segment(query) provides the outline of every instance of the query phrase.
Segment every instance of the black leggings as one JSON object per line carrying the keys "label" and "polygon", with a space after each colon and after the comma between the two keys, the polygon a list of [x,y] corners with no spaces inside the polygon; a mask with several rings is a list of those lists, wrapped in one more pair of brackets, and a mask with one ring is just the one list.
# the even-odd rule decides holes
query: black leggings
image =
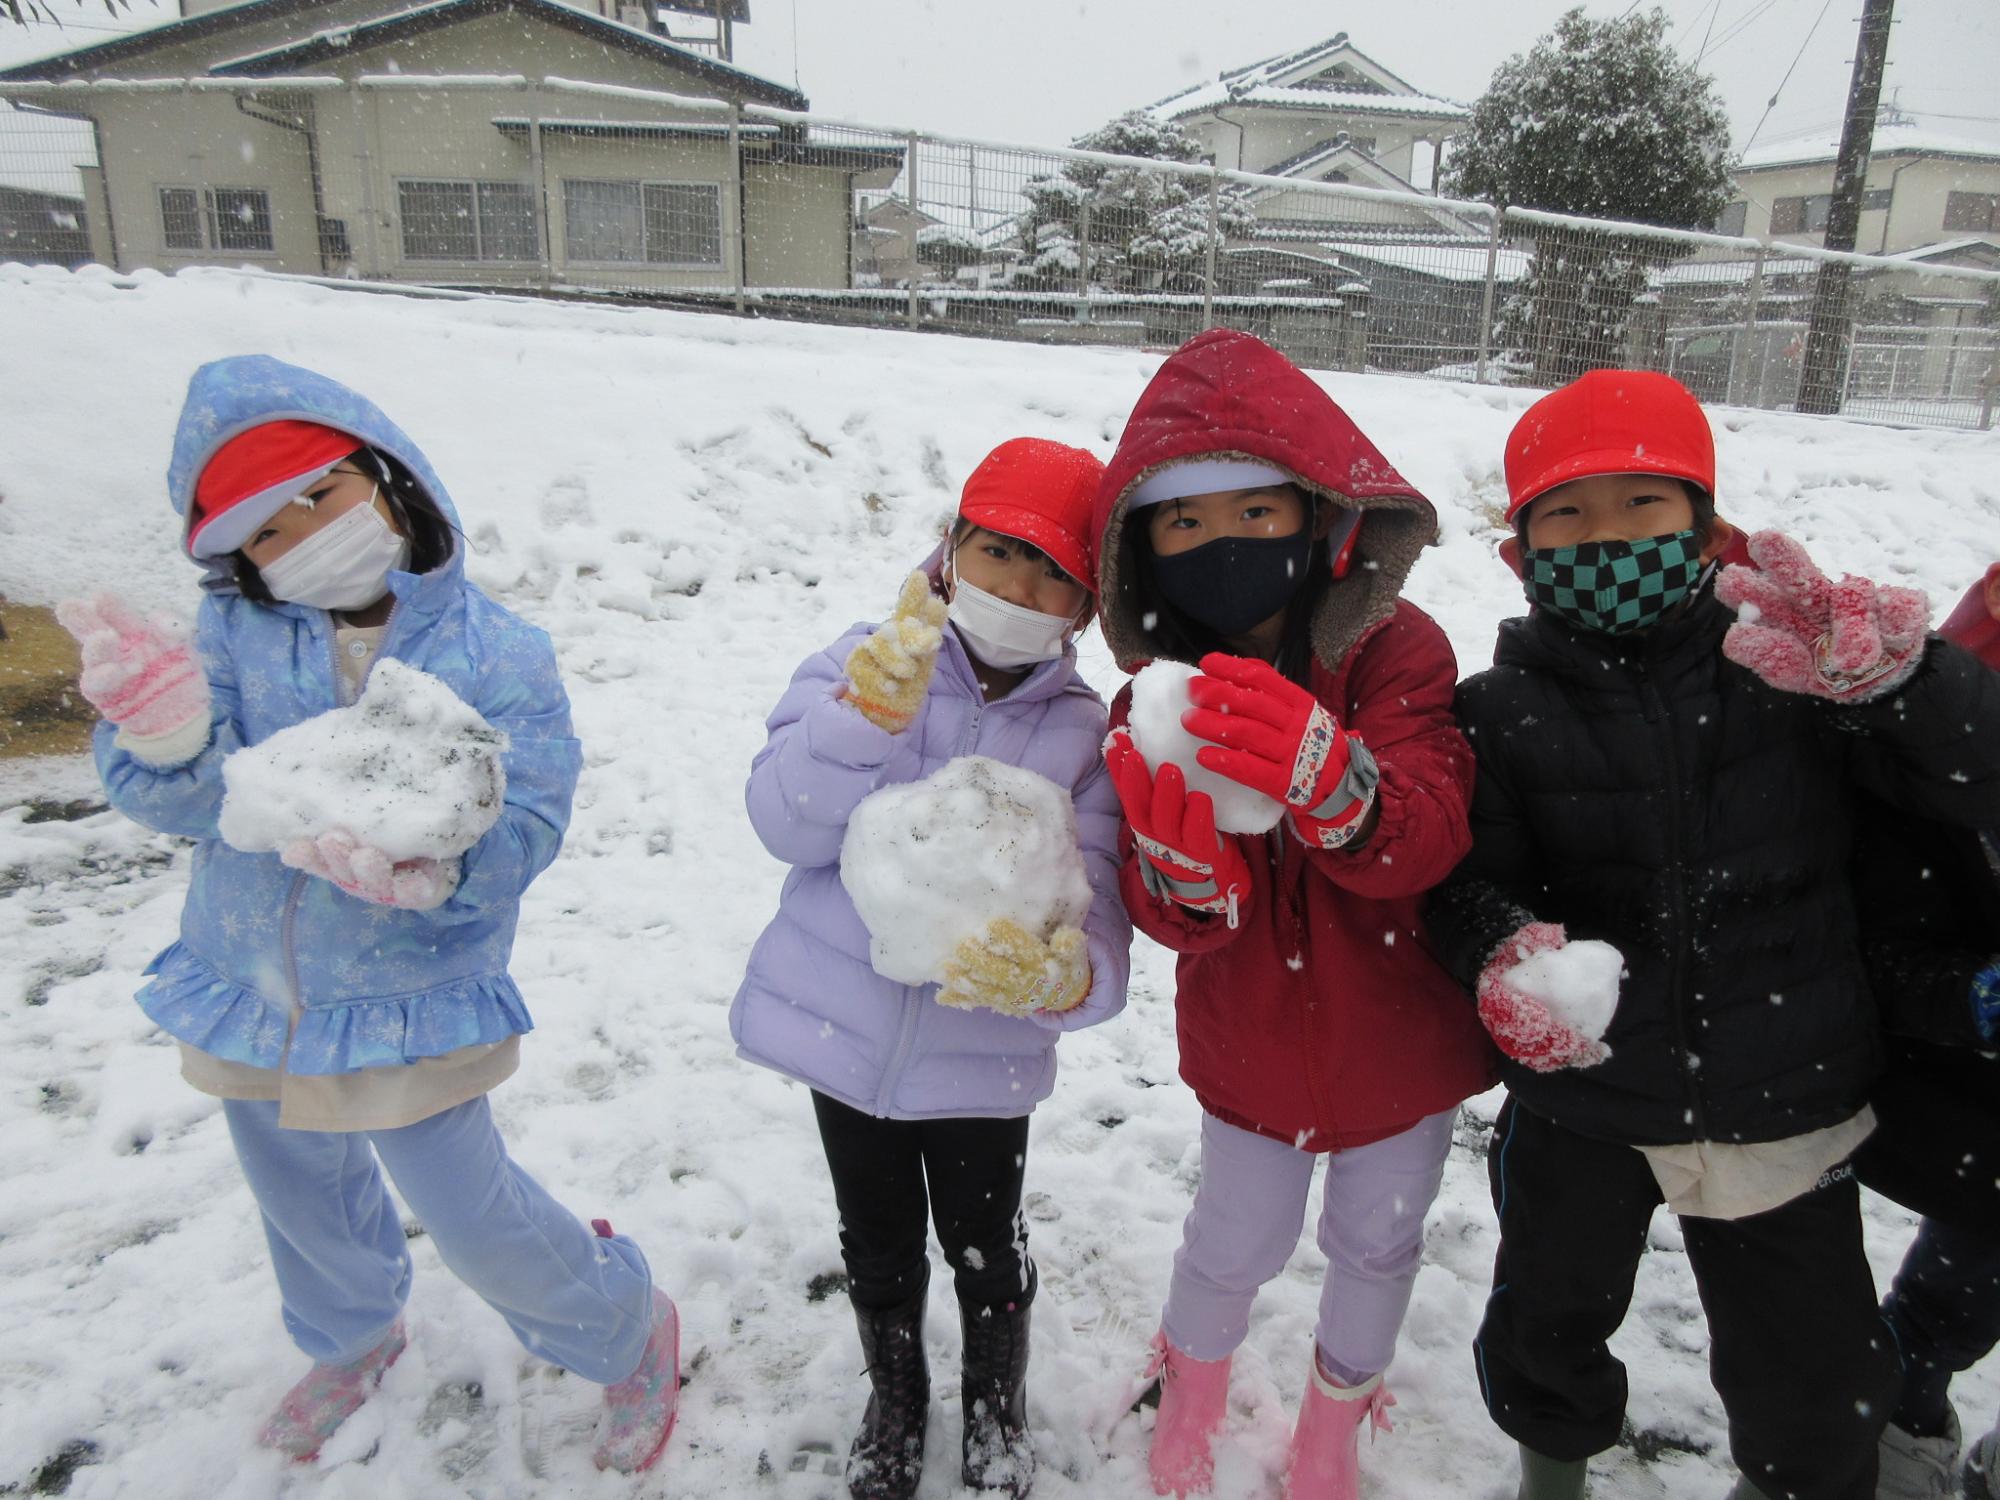
{"label": "black leggings", "polygon": [[964,1118],[906,1121],[870,1117],[814,1090],[814,1107],[840,1216],[839,1234],[853,1301],[872,1310],[902,1305],[928,1285],[927,1216],[932,1217],[962,1304],[975,1310],[1024,1306],[1033,1299],[1036,1277],[1021,1209],[1028,1118]]}

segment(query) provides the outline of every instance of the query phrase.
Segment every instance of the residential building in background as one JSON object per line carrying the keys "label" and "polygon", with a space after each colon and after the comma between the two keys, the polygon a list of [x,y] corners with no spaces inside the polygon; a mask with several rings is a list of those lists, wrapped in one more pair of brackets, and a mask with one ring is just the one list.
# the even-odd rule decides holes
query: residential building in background
{"label": "residential building in background", "polygon": [[[91,91],[53,104],[46,96],[16,96],[22,105],[87,121],[72,153],[73,191],[38,173],[35,187],[79,200],[91,259],[120,268],[249,263],[279,271],[446,284],[590,289],[613,276],[622,291],[727,288],[733,285],[841,288],[850,285],[855,187],[888,184],[903,164],[895,148],[827,145],[803,125],[742,121],[733,163],[727,116],[646,99],[563,94],[550,77],[803,112],[806,96],[726,62],[730,27],[748,19],[747,0],[690,0],[668,7],[530,0],[245,0],[184,0],[180,20],[0,72],[0,100],[14,83],[80,80],[166,80],[157,92]],[[518,77],[516,87],[201,90],[204,81],[384,76]],[[710,23],[708,37],[676,35],[679,22]]]}

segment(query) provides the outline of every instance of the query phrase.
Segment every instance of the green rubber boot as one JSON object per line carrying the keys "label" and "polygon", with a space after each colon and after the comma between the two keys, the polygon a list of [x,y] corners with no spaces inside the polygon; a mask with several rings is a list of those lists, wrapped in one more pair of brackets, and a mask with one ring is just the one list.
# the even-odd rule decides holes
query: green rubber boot
{"label": "green rubber boot", "polygon": [[1583,1500],[1587,1489],[1587,1460],[1563,1461],[1542,1455],[1522,1445],[1520,1449],[1521,1479],[1516,1500]]}

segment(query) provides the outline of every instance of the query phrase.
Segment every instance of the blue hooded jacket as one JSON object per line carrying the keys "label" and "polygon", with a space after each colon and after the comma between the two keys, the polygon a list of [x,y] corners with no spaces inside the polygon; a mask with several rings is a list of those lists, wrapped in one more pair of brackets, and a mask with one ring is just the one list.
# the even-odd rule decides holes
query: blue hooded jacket
{"label": "blue hooded jacket", "polygon": [[[285,867],[275,853],[247,854],[222,843],[217,825],[227,755],[339,704],[334,622],[321,608],[252,602],[238,593],[225,565],[208,570],[195,638],[212,694],[213,738],[197,758],[179,767],[156,769],[116,746],[116,726],[101,723],[94,739],[97,764],[113,806],[149,828],[198,839],[179,939],[156,958],[138,998],[144,1012],[174,1037],[225,1061],[316,1076],[401,1064],[528,1031],[533,1023],[507,968],[522,891],[559,851],[582,758],[547,635],[494,603],[464,578],[462,541],[455,540],[450,559],[425,574],[391,573],[394,604],[379,652],[430,673],[507,734],[505,809],[497,823],[462,858],[460,883],[450,899],[433,911],[409,911],[363,902],[324,880]],[[457,520],[444,487],[413,442],[373,404],[333,380],[262,355],[216,360],[194,373],[183,409],[167,479],[172,505],[185,519],[199,474],[222,443],[266,421],[298,419],[334,427],[407,466],[458,536]]]}

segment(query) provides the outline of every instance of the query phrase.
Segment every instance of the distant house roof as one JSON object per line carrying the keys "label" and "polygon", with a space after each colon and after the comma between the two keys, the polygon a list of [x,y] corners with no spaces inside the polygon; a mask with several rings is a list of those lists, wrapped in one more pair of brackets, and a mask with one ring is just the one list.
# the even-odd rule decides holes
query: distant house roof
{"label": "distant house roof", "polygon": [[[1873,134],[1871,157],[1925,155],[2000,161],[2000,142],[1941,133],[1913,123],[1878,123]],[[1831,165],[1838,156],[1839,136],[1818,134],[1758,146],[1745,153],[1738,163],[1738,170],[1755,170],[1824,163]]]}
{"label": "distant house roof", "polygon": [[1306,109],[1458,120],[1470,117],[1468,108],[1453,101],[1423,94],[1353,46],[1344,32],[1324,42],[1225,72],[1218,79],[1179,91],[1149,107],[1147,113],[1163,121],[1178,120],[1225,104],[1242,103],[1281,109]]}
{"label": "distant house roof", "polygon": [[[677,43],[555,0],[437,0],[369,20],[308,32],[292,42],[210,65],[208,73],[221,76],[259,76],[296,71],[370,47],[385,45],[485,15],[513,12],[529,14],[555,27],[620,50],[697,75],[750,100],[798,110],[809,108],[805,95]],[[243,3],[0,71],[0,84],[11,81],[59,81],[123,65],[161,47],[222,36],[249,23],[293,17],[309,21],[317,9],[314,0],[249,0]]]}

